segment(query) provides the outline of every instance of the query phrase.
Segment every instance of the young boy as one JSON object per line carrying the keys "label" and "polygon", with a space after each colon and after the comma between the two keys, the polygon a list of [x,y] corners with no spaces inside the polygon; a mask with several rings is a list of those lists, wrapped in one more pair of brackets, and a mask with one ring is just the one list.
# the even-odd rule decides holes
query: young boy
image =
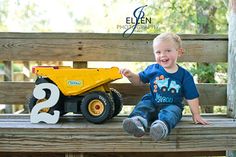
{"label": "young boy", "polygon": [[175,34],[171,33],[164,33],[157,36],[153,41],[153,50],[156,62],[156,64],[149,65],[146,69],[138,74],[134,73],[128,69],[122,69],[120,70],[123,75],[128,78],[131,83],[135,85],[143,85],[149,82],[150,86],[150,93],[144,95],[140,102],[137,104],[131,114],[123,122],[123,127],[125,131],[132,135],[136,137],[140,137],[144,135],[146,130],[150,124],[150,135],[154,141],[158,141],[163,139],[167,136],[180,120],[182,117],[183,106],[182,102],[184,97],[189,105],[191,110],[193,121],[197,124],[202,124],[204,125],[208,123],[200,116],[199,107],[199,95],[194,82],[192,75],[186,70],[177,64],[177,60],[183,53],[182,42],[179,36]]}

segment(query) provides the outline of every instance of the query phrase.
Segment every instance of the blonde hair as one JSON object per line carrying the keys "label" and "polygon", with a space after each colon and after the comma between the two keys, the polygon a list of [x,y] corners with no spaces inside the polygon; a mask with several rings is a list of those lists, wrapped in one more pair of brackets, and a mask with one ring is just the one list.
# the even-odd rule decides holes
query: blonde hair
{"label": "blonde hair", "polygon": [[165,32],[167,33],[161,33],[161,34],[154,38],[153,43],[153,47],[155,43],[159,41],[161,41],[172,40],[176,45],[178,49],[181,48],[182,48],[182,41],[180,37],[176,34],[169,32]]}

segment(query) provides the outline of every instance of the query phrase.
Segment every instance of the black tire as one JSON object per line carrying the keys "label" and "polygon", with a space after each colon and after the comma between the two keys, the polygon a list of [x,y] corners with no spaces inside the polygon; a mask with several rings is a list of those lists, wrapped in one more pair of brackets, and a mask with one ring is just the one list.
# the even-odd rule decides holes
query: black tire
{"label": "black tire", "polygon": [[43,83],[54,83],[48,78],[37,78],[35,82],[36,85]]}
{"label": "black tire", "polygon": [[171,87],[170,91],[173,95],[174,94],[176,93],[176,89],[172,88]]}
{"label": "black tire", "polygon": [[161,90],[163,92],[167,92],[167,87],[162,87]]}
{"label": "black tire", "polygon": [[123,101],[122,96],[116,89],[112,88],[110,88],[112,96],[115,106],[115,110],[113,116],[113,117],[118,115],[122,109],[123,107]]}
{"label": "black tire", "polygon": [[87,95],[86,94],[82,100],[80,108],[83,115],[88,121],[93,123],[98,124],[102,123],[109,119],[114,113],[114,103],[108,94],[104,92],[97,91],[89,93]]}
{"label": "black tire", "polygon": [[[60,116],[65,114],[63,104],[64,100],[63,102],[63,95],[60,91],[60,97],[57,103],[52,107],[48,109],[47,113],[54,114],[55,109],[56,110],[60,111]],[[37,102],[41,100],[39,100],[32,95],[31,94],[31,98],[30,96],[28,103],[30,113],[31,112],[34,106],[38,103],[40,102]],[[43,83],[52,83],[52,81],[46,78],[38,78],[35,82],[36,85]],[[46,97],[43,99],[48,99],[50,96],[50,91],[46,89],[44,89],[46,93]]]}
{"label": "black tire", "polygon": [[[60,97],[57,104],[52,107],[48,109],[47,113],[49,113],[53,115],[55,110],[61,111],[60,112],[60,116],[64,115],[65,114],[64,110],[63,103],[61,103]],[[32,111],[33,107],[37,104],[38,100],[39,99],[37,99],[32,95],[29,100],[29,104],[28,104],[30,112]],[[44,98],[46,99],[50,98],[48,97]]]}

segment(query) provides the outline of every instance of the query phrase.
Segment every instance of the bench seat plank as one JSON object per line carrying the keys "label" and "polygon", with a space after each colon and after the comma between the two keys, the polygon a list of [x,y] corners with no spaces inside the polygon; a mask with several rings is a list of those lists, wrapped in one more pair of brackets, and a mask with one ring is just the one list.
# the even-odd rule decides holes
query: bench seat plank
{"label": "bench seat plank", "polygon": [[0,115],[0,152],[169,152],[204,151],[211,151],[236,150],[236,124],[235,120],[221,115],[217,116],[204,116],[211,124],[206,126],[193,124],[190,116],[185,116],[182,120],[172,132],[170,136],[164,141],[156,143],[152,141],[148,134],[141,138],[135,138],[125,133],[122,128],[122,121],[125,117],[116,117],[102,125],[97,125],[89,123],[80,116],[68,116],[61,118],[57,124],[51,125],[42,123],[38,124],[31,124],[29,120],[29,115]]}

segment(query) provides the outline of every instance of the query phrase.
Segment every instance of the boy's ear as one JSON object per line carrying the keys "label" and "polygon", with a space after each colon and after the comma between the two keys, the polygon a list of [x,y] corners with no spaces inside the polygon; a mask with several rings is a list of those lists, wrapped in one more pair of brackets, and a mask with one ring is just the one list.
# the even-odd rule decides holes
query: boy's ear
{"label": "boy's ear", "polygon": [[178,51],[178,57],[181,57],[183,55],[184,51],[184,49],[183,48],[179,48]]}

